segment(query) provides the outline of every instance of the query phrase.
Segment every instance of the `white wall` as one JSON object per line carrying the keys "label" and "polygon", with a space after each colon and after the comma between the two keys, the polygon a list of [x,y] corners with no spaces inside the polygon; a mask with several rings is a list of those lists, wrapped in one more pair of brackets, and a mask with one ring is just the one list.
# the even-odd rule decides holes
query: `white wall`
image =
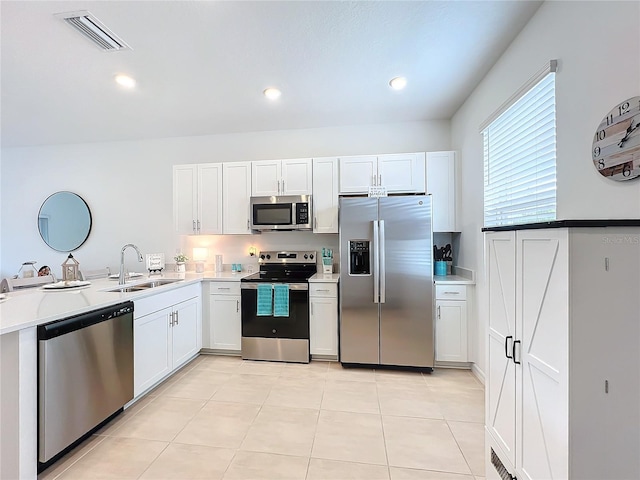
{"label": "white wall", "polygon": [[478,368],[485,370],[485,339],[487,319],[486,286],[484,280],[483,209],[483,148],[479,125],[551,58],[560,61],[556,77],[557,133],[557,219],[575,219],[640,218],[640,180],[613,182],[602,177],[594,168],[591,159],[592,139],[599,122],[612,107],[626,99],[640,94],[640,2],[577,2],[547,1],[543,5],[452,119],[452,148],[461,151],[461,176],[462,206],[461,210],[462,242],[459,264],[477,271],[477,311],[470,315],[477,320],[473,349]]}
{"label": "white wall", "polygon": [[[118,267],[121,246],[130,242],[139,246],[143,253],[164,252],[168,263],[178,249],[183,249],[190,258],[192,246],[211,246],[210,257],[212,263],[214,253],[223,253],[225,263],[246,263],[248,247],[254,244],[259,249],[282,248],[293,249],[329,247],[337,248],[337,235],[316,235],[300,232],[225,237],[217,236],[178,236],[173,233],[172,216],[172,165],[176,164],[381,153],[394,153],[450,149],[450,126],[448,121],[441,121],[281,131],[135,141],[3,149],[1,169],[1,234],[0,277],[15,274],[23,261],[36,260],[39,267],[47,263],[58,276],[66,254],[49,249],[40,238],[37,226],[37,214],[42,202],[53,192],[63,190],[75,192],[85,199],[92,211],[93,225],[88,241],[73,254],[82,268]],[[128,269],[140,271],[144,266],[135,262],[135,255],[128,251],[126,255]]]}

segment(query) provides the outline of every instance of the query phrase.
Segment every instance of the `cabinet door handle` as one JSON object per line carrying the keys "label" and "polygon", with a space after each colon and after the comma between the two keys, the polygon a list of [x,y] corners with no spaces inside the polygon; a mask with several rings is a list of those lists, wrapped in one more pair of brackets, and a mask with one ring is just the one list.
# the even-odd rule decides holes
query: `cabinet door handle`
{"label": "cabinet door handle", "polygon": [[281,193],[284,194],[285,190],[285,182],[286,181],[282,180],[282,189]]}
{"label": "cabinet door handle", "polygon": [[230,290],[230,287],[217,287],[218,290]]}
{"label": "cabinet door handle", "polygon": [[374,174],[372,178],[373,187],[374,186],[376,186],[376,183],[377,175]]}
{"label": "cabinet door handle", "polygon": [[328,292],[331,290],[327,289],[318,289],[317,292]]}
{"label": "cabinet door handle", "polygon": [[201,227],[201,225],[200,220],[197,220],[197,233],[200,233]]}
{"label": "cabinet door handle", "polygon": [[179,313],[177,310],[175,313],[175,325],[178,325],[179,323]]}
{"label": "cabinet door handle", "polygon": [[317,229],[317,216],[314,216],[314,229]]}
{"label": "cabinet door handle", "polygon": [[280,182],[278,179],[277,184],[277,193],[280,194]]}
{"label": "cabinet door handle", "polygon": [[195,234],[196,230],[196,222],[195,220],[191,221],[193,222],[193,231]]}
{"label": "cabinet door handle", "polygon": [[378,185],[381,186],[382,186],[382,176],[380,173],[379,178],[379,180]]}
{"label": "cabinet door handle", "polygon": [[[509,351],[508,347],[508,343],[509,339],[513,340],[513,336],[506,336],[505,339],[505,345],[504,343],[505,349],[505,354],[506,358],[511,359],[513,359],[513,356],[510,356],[508,352]],[[513,349],[513,344],[512,347]]]}
{"label": "cabinet door handle", "polygon": [[456,295],[460,294],[460,292],[454,291],[445,291],[444,294],[449,295]]}
{"label": "cabinet door handle", "polygon": [[169,324],[171,328],[174,324],[174,312],[171,312],[169,316],[170,319]]}
{"label": "cabinet door handle", "polygon": [[437,318],[440,319],[441,317],[441,306],[438,306],[437,309]]}
{"label": "cabinet door handle", "polygon": [[312,316],[314,313],[314,307],[313,309],[314,304],[312,303],[310,303],[311,313]]}
{"label": "cabinet door handle", "polygon": [[237,300],[236,303],[237,304],[236,307],[236,312],[239,313],[239,300]]}
{"label": "cabinet door handle", "polygon": [[251,220],[247,219],[247,230],[251,229],[250,228],[250,221]]}
{"label": "cabinet door handle", "polygon": [[515,364],[521,364],[521,362],[516,360],[516,344],[520,344],[522,342],[518,340],[513,342],[512,351],[512,357]]}

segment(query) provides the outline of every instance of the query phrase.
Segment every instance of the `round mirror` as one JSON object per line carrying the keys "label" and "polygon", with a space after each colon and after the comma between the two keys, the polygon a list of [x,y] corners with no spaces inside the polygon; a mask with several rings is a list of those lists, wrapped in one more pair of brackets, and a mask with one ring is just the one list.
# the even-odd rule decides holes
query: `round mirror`
{"label": "round mirror", "polygon": [[76,194],[64,191],[52,194],[43,202],[38,215],[38,227],[41,237],[48,246],[55,250],[62,252],[70,252],[80,247],[88,238],[91,228],[91,214],[88,206],[84,200]]}

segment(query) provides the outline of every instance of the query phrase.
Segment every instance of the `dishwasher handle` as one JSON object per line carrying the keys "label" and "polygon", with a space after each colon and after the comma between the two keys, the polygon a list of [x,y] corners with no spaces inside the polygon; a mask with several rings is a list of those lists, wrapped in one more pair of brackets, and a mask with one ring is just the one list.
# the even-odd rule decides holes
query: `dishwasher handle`
{"label": "dishwasher handle", "polygon": [[37,332],[38,340],[46,340],[70,333],[83,328],[124,315],[133,314],[134,308],[133,302],[129,301],[78,315],[38,326]]}

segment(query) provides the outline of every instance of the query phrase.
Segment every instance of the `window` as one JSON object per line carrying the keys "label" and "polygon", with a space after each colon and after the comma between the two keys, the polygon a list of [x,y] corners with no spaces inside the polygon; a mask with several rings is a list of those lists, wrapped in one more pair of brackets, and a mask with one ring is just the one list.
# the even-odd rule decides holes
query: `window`
{"label": "window", "polygon": [[556,219],[556,143],[555,120],[555,60],[548,65],[496,112],[481,128],[484,139],[484,226],[489,227],[551,221]]}

